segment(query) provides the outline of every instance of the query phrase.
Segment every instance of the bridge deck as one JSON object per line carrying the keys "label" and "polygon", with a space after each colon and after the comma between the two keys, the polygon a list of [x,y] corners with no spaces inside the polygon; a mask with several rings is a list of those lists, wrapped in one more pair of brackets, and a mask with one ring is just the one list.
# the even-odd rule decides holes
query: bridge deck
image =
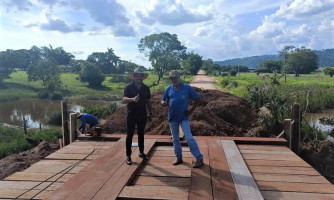
{"label": "bridge deck", "polygon": [[177,166],[170,165],[175,159],[170,136],[145,136],[145,150],[151,159],[144,161],[138,157],[138,148],[133,146],[133,166],[128,166],[125,162],[125,140],[124,135],[108,135],[104,141],[95,141],[85,140],[77,141],[59,150],[22,172],[17,172],[0,182],[0,199],[7,199],[19,198],[24,199],[171,199],[290,199],[298,200],[303,199],[334,199],[334,186],[323,177],[313,168],[284,146],[287,142],[283,139],[269,138],[210,137],[196,137],[197,141],[204,156],[204,166],[196,170],[190,166],[194,160],[187,146],[183,146],[184,164]]}

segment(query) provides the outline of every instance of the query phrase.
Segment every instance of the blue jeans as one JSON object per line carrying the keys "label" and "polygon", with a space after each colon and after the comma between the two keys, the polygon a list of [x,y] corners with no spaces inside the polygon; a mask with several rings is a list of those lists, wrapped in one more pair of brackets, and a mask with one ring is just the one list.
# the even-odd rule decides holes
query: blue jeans
{"label": "blue jeans", "polygon": [[196,160],[201,161],[203,160],[203,156],[200,151],[198,145],[196,141],[192,135],[190,128],[190,124],[188,119],[186,120],[184,120],[179,123],[171,121],[169,123],[170,129],[172,134],[174,150],[175,154],[177,159],[182,159],[182,148],[180,143],[179,134],[179,125],[181,126],[182,130],[184,133],[187,143],[192,154],[196,159]]}

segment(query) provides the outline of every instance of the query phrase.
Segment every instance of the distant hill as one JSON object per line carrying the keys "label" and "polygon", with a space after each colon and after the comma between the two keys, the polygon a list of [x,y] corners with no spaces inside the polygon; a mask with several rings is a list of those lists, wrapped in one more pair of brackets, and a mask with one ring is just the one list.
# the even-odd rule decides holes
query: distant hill
{"label": "distant hill", "polygon": [[[221,66],[236,65],[241,65],[246,66],[251,69],[253,69],[257,67],[262,62],[266,60],[280,60],[279,56],[274,54],[272,55],[267,55],[255,56],[240,58],[231,59],[222,61],[215,61],[213,62]],[[314,50],[315,54],[317,54],[319,58],[319,67],[332,66],[334,67],[334,49],[326,49],[324,50]]]}

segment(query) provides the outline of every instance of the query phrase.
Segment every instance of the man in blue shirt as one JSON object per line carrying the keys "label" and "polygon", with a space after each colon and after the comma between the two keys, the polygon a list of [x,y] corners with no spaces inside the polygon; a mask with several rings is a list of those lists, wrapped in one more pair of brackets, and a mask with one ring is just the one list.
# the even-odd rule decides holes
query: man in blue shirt
{"label": "man in blue shirt", "polygon": [[[169,110],[168,115],[168,120],[173,140],[174,151],[177,159],[172,165],[178,165],[183,163],[182,156],[182,148],[180,143],[179,134],[179,126],[181,126],[183,132],[186,139],[188,145],[192,154],[196,158],[196,162],[192,164],[194,168],[198,168],[203,166],[203,156],[200,151],[198,145],[191,132],[190,127],[188,116],[193,113],[195,109],[199,103],[199,95],[191,86],[180,81],[180,75],[178,71],[174,70],[169,72],[169,77],[173,84],[169,86],[165,89],[162,99],[161,104],[164,105],[168,105]],[[189,97],[195,100],[194,104],[190,110],[188,109]]]}
{"label": "man in blue shirt", "polygon": [[86,124],[88,124],[90,129],[98,125],[98,121],[97,117],[94,116],[94,115],[87,113],[83,113],[81,114],[76,117],[77,119],[81,119],[81,123],[82,122],[79,128],[78,127],[79,132],[81,128],[81,133],[84,134],[85,134]]}

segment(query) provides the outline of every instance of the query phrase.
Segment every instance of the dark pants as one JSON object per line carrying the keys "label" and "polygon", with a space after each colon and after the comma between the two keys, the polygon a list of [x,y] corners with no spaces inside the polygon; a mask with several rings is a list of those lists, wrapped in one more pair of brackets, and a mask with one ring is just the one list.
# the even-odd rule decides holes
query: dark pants
{"label": "dark pants", "polygon": [[131,153],[132,141],[136,125],[137,125],[138,140],[138,144],[140,153],[143,153],[144,151],[144,132],[147,119],[147,116],[129,116],[128,114],[127,119],[127,128],[126,147],[126,156],[131,156]]}

